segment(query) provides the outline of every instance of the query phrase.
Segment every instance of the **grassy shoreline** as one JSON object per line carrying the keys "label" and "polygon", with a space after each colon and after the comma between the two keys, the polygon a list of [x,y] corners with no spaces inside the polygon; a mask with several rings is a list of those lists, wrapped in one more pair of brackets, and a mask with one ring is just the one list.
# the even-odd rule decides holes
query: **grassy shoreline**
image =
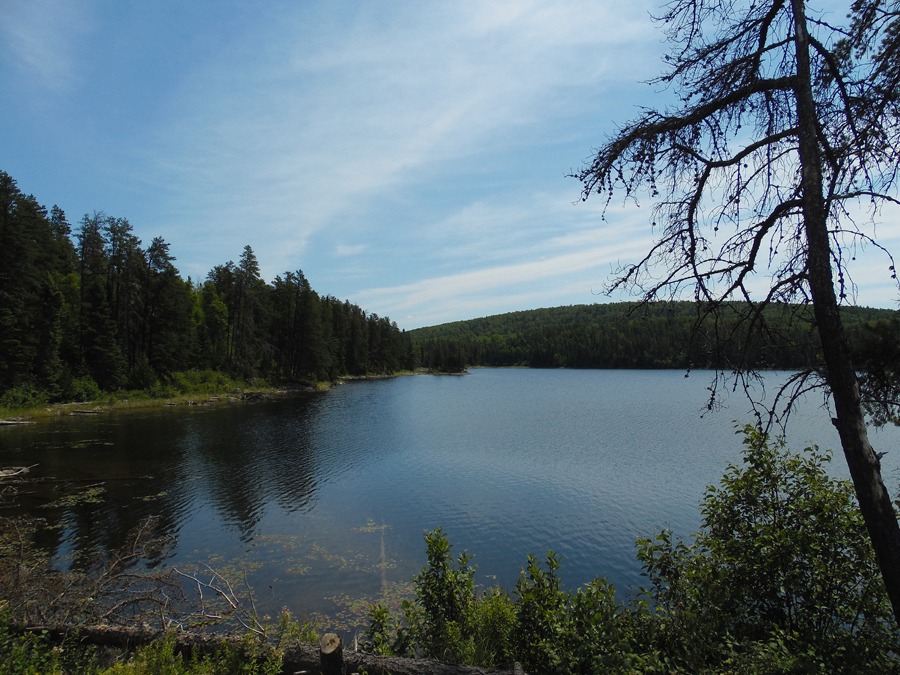
{"label": "grassy shoreline", "polygon": [[169,397],[135,397],[119,398],[113,395],[90,401],[46,404],[38,406],[21,408],[0,408],[0,421],[11,420],[27,421],[68,416],[76,416],[133,410],[142,410],[167,407],[194,406],[207,406],[225,403],[247,403],[239,397],[245,392],[265,394],[267,398],[279,395],[287,395],[304,391],[314,391],[318,388],[288,390],[268,387],[257,387],[235,394],[233,390],[220,392],[192,391]]}
{"label": "grassy shoreline", "polygon": [[373,374],[341,377],[334,381],[319,381],[312,383],[269,384],[264,381],[249,382],[222,377],[215,378],[213,382],[202,382],[197,386],[181,388],[177,391],[168,391],[163,395],[154,395],[154,390],[120,390],[89,401],[57,403],[43,403],[20,407],[0,407],[0,422],[23,422],[70,416],[76,417],[84,415],[168,407],[193,406],[206,406],[226,404],[245,404],[304,393],[329,390],[346,381],[381,379],[428,373],[404,370],[388,374]]}

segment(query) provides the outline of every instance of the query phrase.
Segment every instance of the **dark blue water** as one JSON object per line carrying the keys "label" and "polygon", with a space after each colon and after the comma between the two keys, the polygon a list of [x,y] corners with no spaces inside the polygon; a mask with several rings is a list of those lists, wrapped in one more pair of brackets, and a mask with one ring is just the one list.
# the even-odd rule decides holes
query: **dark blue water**
{"label": "dark blue water", "polygon": [[[64,482],[47,483],[18,500],[18,507],[48,520],[40,542],[64,564],[77,564],[80,552],[116,547],[145,515],[159,515],[161,530],[178,535],[178,547],[165,563],[196,572],[206,564],[236,578],[247,572],[261,612],[276,613],[282,607],[320,617],[320,625],[351,630],[368,600],[395,600],[409,590],[408,581],[426,561],[422,532],[443,526],[456,550],[476,553],[479,583],[512,588],[528,552],[543,557],[549,549],[563,556],[563,581],[570,587],[604,575],[623,593],[641,582],[633,541],[666,526],[685,537],[700,527],[698,504],[707,485],[717,483],[729,463],[739,462],[741,443],[734,424],[753,420],[744,394],[730,395],[725,409],[703,416],[711,374],[696,372],[686,379],[682,371],[591,371],[484,369],[463,377],[420,376],[348,383],[331,391],[254,405],[123,413],[0,429],[0,466],[39,464],[30,475]],[[795,449],[812,443],[837,448],[837,437],[817,399],[809,399],[792,418],[788,439]],[[898,486],[899,430],[892,428],[873,437],[877,450],[891,450],[883,462],[890,490]],[[89,485],[100,486],[91,502],[59,501]],[[838,453],[832,472],[847,475]]]}

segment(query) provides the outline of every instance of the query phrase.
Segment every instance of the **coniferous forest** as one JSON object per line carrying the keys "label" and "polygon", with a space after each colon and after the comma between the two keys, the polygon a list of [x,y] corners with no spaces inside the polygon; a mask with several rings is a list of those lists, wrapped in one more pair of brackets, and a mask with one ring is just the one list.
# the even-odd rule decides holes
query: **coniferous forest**
{"label": "coniferous forest", "polygon": [[[305,383],[424,367],[453,373],[469,366],[521,366],[543,368],[756,368],[799,369],[817,365],[820,348],[809,310],[795,305],[773,305],[750,326],[736,306],[733,320],[704,318],[701,307],[691,302],[594,304],[530,310],[404,331],[387,318],[313,290],[301,270],[284,272],[268,284],[260,276],[258,261],[248,245],[237,260],[215,266],[202,281],[181,278],[170,245],[158,236],[144,247],[127,219],[96,212],[73,226],[59,207],[48,210],[19,189],[13,178],[0,170],[0,407],[16,407],[56,401],[91,400],[104,392],[144,390],[166,395],[162,384],[190,373],[194,382],[220,374],[244,380],[264,378],[271,383]],[[894,310],[845,307],[842,313],[852,345],[863,352],[889,332],[892,349],[900,332]]]}
{"label": "coniferous forest", "polygon": [[[751,323],[739,302],[718,317],[703,314],[703,306],[693,302],[643,303],[616,303],[568,306],[522,311],[410,330],[419,363],[425,367],[453,370],[463,365],[503,367],[514,366],[538,368],[716,368],[799,369],[815,367],[819,360],[820,346],[810,307],[795,305],[772,305]],[[847,306],[841,311],[848,335],[861,366],[874,359],[882,366],[899,348],[900,325],[894,310]]]}
{"label": "coniferous forest", "polygon": [[271,382],[308,382],[332,380],[340,376],[392,372],[416,366],[409,336],[386,317],[370,314],[356,305],[314,292],[301,270],[289,271],[267,283],[260,277],[259,264],[250,246],[245,246],[238,260],[215,266],[202,281],[181,278],[170,245],[158,236],[144,246],[127,219],[94,212],[73,226],[59,207],[48,210],[20,190],[12,177],[0,170],[0,406],[13,407],[50,401],[89,400],[104,391],[144,390],[184,372],[223,374],[247,380],[265,378]]}

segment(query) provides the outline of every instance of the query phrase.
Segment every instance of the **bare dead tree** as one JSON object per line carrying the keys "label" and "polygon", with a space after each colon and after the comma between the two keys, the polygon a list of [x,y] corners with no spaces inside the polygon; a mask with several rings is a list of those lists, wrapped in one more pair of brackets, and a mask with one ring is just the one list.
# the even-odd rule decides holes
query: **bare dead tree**
{"label": "bare dead tree", "polygon": [[206,565],[206,572],[201,580],[199,574],[185,573],[173,567],[173,571],[189,583],[196,591],[196,606],[188,617],[193,622],[188,626],[195,628],[210,625],[217,625],[232,621],[241,627],[246,633],[265,638],[268,631],[267,626],[260,620],[246,572],[242,572],[245,591],[243,596],[235,590],[230,582],[221,573]]}
{"label": "bare dead tree", "polygon": [[105,624],[123,626],[144,624],[152,620],[162,629],[168,629],[185,603],[179,576],[171,570],[145,568],[146,561],[162,559],[174,544],[174,537],[157,534],[155,519],[146,519],[132,532],[122,547],[89,561],[82,570],[63,571],[55,567],[49,557],[34,546],[34,533],[40,522],[24,517],[0,519],[0,599],[0,607],[9,614],[13,622],[23,625],[76,625]]}
{"label": "bare dead tree", "polygon": [[[898,625],[900,621],[900,526],[882,478],[879,459],[868,439],[858,380],[839,312],[840,304],[853,300],[855,290],[847,265],[861,247],[878,248],[886,257],[886,274],[896,280],[893,259],[875,240],[874,225],[881,205],[896,201],[900,134],[897,111],[898,77],[877,76],[879,59],[850,58],[849,42],[860,52],[888,42],[890,21],[856,21],[844,28],[809,9],[804,0],[671,0],[659,18],[671,45],[668,71],[654,82],[675,92],[679,102],[669,110],[646,109],[607,141],[577,176],[582,182],[584,199],[597,192],[609,201],[618,191],[628,200],[646,196],[655,202],[652,224],[658,238],[643,258],[617,270],[607,290],[630,289],[647,302],[693,295],[700,309],[698,323],[738,314],[741,335],[763,335],[774,329],[765,318],[772,308],[810,304],[823,355],[820,367],[795,379],[795,393],[819,382],[828,390],[845,456]],[[745,373],[749,364],[738,362],[734,371]],[[869,1],[876,9],[895,2]]]}

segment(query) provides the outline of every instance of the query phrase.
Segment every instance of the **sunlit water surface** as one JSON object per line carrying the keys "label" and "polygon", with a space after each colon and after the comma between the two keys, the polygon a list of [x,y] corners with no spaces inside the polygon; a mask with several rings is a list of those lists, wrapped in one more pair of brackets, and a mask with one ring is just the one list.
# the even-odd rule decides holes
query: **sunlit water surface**
{"label": "sunlit water surface", "polygon": [[[746,397],[732,393],[724,410],[702,416],[712,374],[675,371],[608,371],[479,369],[464,377],[421,376],[348,383],[333,390],[258,404],[112,414],[0,429],[0,466],[38,464],[30,475],[56,479],[21,497],[21,506],[56,527],[41,534],[41,543],[64,565],[83,551],[113,548],[144,516],[159,515],[162,531],[177,534],[178,545],[166,564],[197,570],[205,564],[232,574],[247,571],[260,611],[275,614],[284,605],[297,614],[318,615],[320,623],[351,630],[366,602],[409,593],[408,581],[426,562],[422,532],[443,526],[456,551],[475,553],[478,583],[513,588],[528,552],[543,557],[549,549],[563,556],[562,580],[570,587],[604,575],[623,593],[642,582],[633,541],[666,526],[685,537],[700,527],[698,504],[706,486],[717,482],[728,465],[740,461],[741,439],[733,421],[752,421]],[[792,418],[788,438],[795,449],[811,444],[838,449],[837,436],[819,399],[808,399]],[[886,480],[892,492],[900,480],[900,433],[893,427],[872,436],[876,449],[889,451],[883,462]],[[831,471],[847,476],[840,453]],[[86,486],[94,486],[91,500],[79,500]]]}

